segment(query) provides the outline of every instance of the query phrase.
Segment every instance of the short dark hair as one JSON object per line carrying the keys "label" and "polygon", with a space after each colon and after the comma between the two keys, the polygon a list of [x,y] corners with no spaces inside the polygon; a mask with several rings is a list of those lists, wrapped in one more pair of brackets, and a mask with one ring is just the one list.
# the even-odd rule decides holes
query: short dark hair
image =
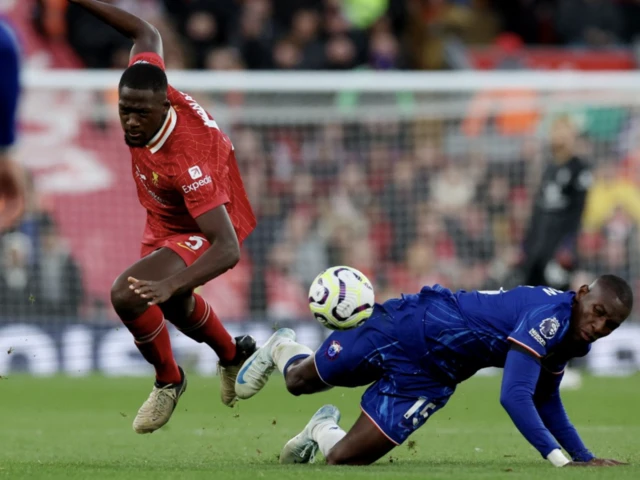
{"label": "short dark hair", "polygon": [[629,284],[623,279],[615,275],[608,274],[598,277],[597,281],[598,285],[607,289],[618,298],[629,311],[631,311],[633,307],[633,293]]}
{"label": "short dark hair", "polygon": [[151,90],[154,92],[166,92],[168,87],[168,82],[165,72],[160,68],[154,65],[147,63],[136,63],[125,70],[120,80],[119,86],[119,90],[125,87],[138,90]]}

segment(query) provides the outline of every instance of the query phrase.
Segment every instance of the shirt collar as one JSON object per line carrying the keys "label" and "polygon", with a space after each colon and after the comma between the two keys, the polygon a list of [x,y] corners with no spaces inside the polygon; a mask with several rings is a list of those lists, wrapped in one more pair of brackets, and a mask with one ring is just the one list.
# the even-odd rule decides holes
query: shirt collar
{"label": "shirt collar", "polygon": [[162,126],[156,135],[148,142],[147,147],[150,151],[154,154],[159,151],[168,139],[175,128],[177,121],[177,114],[172,106],[171,106],[164,122]]}

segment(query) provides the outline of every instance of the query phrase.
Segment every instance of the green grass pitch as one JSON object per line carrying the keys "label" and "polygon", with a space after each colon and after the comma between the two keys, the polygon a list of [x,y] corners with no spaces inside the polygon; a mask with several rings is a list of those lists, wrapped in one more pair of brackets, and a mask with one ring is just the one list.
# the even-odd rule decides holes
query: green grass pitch
{"label": "green grass pitch", "polygon": [[371,467],[327,467],[320,457],[316,464],[284,467],[277,464],[277,455],[286,441],[301,430],[315,410],[325,403],[335,403],[343,413],[342,425],[348,429],[357,416],[360,391],[339,389],[308,397],[292,397],[284,390],[282,379],[275,377],[260,395],[229,410],[219,402],[216,378],[190,377],[189,387],[169,424],[152,435],[135,435],[130,426],[138,407],[149,393],[150,382],[144,379],[82,378],[55,378],[45,379],[11,376],[0,381],[0,478],[21,479],[189,479],[279,479],[311,480],[331,478],[391,480],[418,479],[617,479],[640,479],[640,377],[603,379],[587,378],[582,390],[564,393],[565,404],[588,445],[600,456],[630,461],[632,466],[619,468],[556,469],[541,459],[519,434],[499,405],[499,378],[475,378],[461,385],[447,407],[439,412],[404,445]]}

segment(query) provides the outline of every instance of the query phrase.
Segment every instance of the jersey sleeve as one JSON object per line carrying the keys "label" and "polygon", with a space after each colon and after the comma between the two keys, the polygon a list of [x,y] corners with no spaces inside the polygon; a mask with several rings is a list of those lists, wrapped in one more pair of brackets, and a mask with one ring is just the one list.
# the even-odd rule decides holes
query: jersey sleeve
{"label": "jersey sleeve", "polygon": [[158,67],[165,71],[165,65],[163,60],[161,56],[154,52],[143,52],[136,55],[130,59],[129,66],[139,63],[148,63]]}
{"label": "jersey sleeve", "polygon": [[540,377],[541,367],[539,361],[513,347],[508,353],[504,369],[500,400],[503,406],[520,432],[541,454],[545,459],[553,451],[560,448],[558,443],[544,423],[538,412],[534,403],[534,395],[538,381]]}
{"label": "jersey sleeve", "polygon": [[566,333],[569,324],[570,308],[566,308],[558,304],[545,304],[531,307],[521,314],[517,326],[511,333],[508,338],[512,342],[524,348],[535,356],[539,358],[545,357],[552,348],[557,345]]}
{"label": "jersey sleeve", "polygon": [[229,169],[227,163],[213,163],[206,161],[199,161],[189,162],[185,160],[182,164],[180,173],[175,178],[175,187],[181,192],[186,206],[190,214],[194,219],[207,212],[230,202],[229,179]]}
{"label": "jersey sleeve", "polygon": [[567,414],[561,399],[559,389],[563,375],[561,374],[552,374],[543,370],[540,375],[534,396],[534,403],[538,413],[544,424],[559,443],[570,455],[574,461],[587,462],[595,456],[587,449],[575,428],[571,422]]}

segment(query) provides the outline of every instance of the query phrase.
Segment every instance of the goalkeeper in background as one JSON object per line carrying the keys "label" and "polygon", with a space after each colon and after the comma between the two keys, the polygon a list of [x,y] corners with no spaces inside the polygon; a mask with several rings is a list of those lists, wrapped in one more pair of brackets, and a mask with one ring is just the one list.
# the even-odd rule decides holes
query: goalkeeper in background
{"label": "goalkeeper in background", "polygon": [[592,174],[589,164],[577,154],[577,130],[569,116],[563,115],[554,120],[551,130],[551,143],[539,187],[536,193],[530,222],[524,241],[523,251],[524,257],[519,269],[519,278],[506,282],[513,285],[522,284],[535,286],[546,285],[565,290],[569,287],[571,270],[575,269],[574,260],[567,257],[566,252],[572,252],[576,250],[574,245],[579,232],[587,195],[592,182]]}
{"label": "goalkeeper in background", "polygon": [[19,72],[20,64],[19,51],[16,37],[6,21],[0,17],[0,80],[0,233],[15,226],[22,215],[25,203],[25,176],[21,168],[10,156],[10,149],[15,141],[17,108],[20,91],[19,84]]}

